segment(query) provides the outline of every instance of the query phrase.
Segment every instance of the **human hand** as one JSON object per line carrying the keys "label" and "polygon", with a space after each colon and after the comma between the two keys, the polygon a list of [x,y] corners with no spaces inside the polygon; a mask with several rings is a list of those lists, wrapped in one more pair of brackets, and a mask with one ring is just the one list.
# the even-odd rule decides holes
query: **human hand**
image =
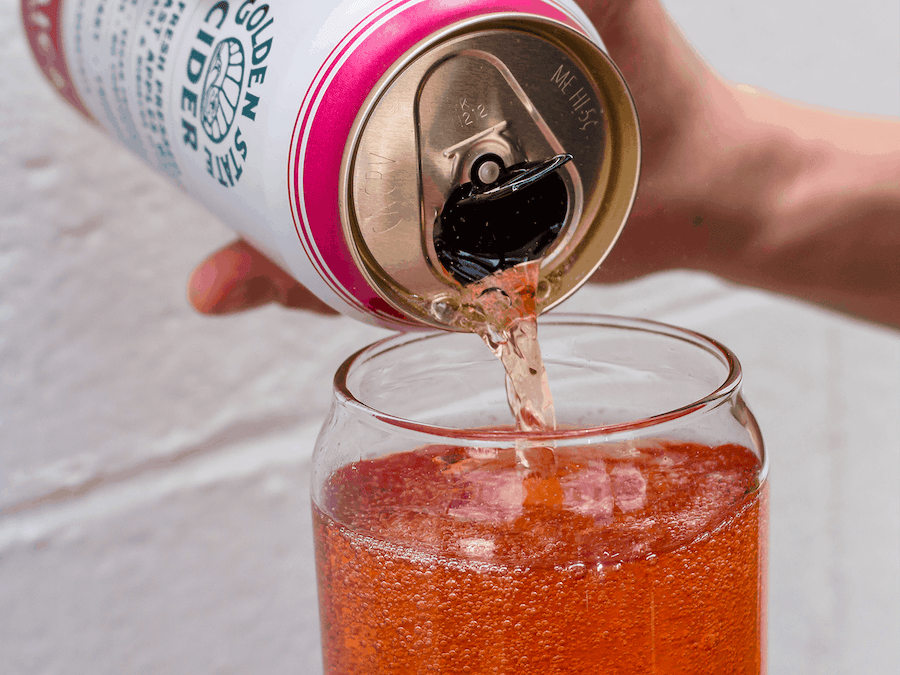
{"label": "human hand", "polygon": [[258,307],[274,302],[290,308],[304,309],[323,314],[338,314],[335,310],[319,299],[264,255],[243,240],[237,240],[212,254],[193,271],[188,283],[188,298],[195,309],[201,313],[215,315],[232,313]]}
{"label": "human hand", "polygon": [[593,279],[597,281],[619,281],[649,272],[678,267],[707,271],[735,282],[804,299],[861,318],[900,328],[900,118],[855,114],[804,104],[722,79],[697,55],[657,0],[578,0],[598,28],[611,58],[619,66],[633,94],[641,126],[642,154],[641,178],[633,210],[619,240]]}

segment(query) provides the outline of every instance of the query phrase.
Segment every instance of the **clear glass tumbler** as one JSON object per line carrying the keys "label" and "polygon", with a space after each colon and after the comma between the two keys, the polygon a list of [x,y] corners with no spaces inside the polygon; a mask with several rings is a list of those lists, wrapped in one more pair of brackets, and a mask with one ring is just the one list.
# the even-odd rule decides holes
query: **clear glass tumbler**
{"label": "clear glass tumbler", "polygon": [[[503,370],[477,336],[453,333],[397,335],[372,345],[351,356],[336,373],[332,411],[319,437],[314,457],[313,508],[325,672],[329,675],[369,675],[439,673],[565,674],[764,673],[767,536],[766,459],[758,426],[740,394],[740,363],[726,347],[696,333],[653,322],[612,317],[563,314],[541,318],[539,334],[556,408],[556,431],[520,433],[511,428]],[[540,476],[516,464],[517,450],[543,451],[550,461]]]}

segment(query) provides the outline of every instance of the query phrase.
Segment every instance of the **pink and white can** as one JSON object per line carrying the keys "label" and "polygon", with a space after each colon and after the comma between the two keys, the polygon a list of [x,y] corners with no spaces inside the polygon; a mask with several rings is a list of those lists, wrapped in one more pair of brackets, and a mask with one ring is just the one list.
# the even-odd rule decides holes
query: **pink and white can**
{"label": "pink and white can", "polygon": [[448,324],[422,300],[438,297],[461,283],[444,265],[434,243],[442,213],[463,184],[498,185],[498,174],[534,169],[549,157],[572,156],[555,171],[563,205],[551,245],[542,253],[540,310],[553,306],[585,282],[614,243],[634,200],[641,147],[635,110],[623,79],[604,53],[597,33],[572,0],[355,0],[311,2],[271,0],[22,0],[23,23],[39,65],[62,96],[156,169],[163,172],[338,311],[374,324],[401,329]]}

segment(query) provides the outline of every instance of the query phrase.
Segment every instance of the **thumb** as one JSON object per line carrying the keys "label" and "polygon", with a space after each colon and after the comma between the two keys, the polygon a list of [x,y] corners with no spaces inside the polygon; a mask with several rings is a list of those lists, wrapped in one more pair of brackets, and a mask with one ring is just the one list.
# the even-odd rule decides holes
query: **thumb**
{"label": "thumb", "polygon": [[217,315],[238,312],[262,306],[274,302],[290,308],[306,309],[323,314],[337,314],[332,308],[320,300],[269,259],[243,240],[237,240],[214,253],[196,267],[188,281],[188,298],[194,308],[201,313]]}

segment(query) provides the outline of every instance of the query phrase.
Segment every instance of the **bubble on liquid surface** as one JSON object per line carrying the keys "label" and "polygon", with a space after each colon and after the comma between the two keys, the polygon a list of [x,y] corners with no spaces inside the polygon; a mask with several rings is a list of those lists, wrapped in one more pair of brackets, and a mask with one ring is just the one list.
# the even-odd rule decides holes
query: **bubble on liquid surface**
{"label": "bubble on liquid surface", "polygon": [[435,319],[443,324],[451,325],[457,313],[458,307],[458,303],[451,298],[446,296],[441,296],[431,301],[428,308],[430,313]]}
{"label": "bubble on liquid surface", "polygon": [[468,557],[479,558],[489,558],[494,551],[495,547],[495,542],[489,539],[477,538],[465,538],[458,541],[459,552]]}
{"label": "bubble on liquid surface", "polygon": [[522,480],[514,470],[498,470],[490,468],[472,470],[460,475],[461,488],[451,501],[447,513],[454,518],[479,522],[493,522],[500,523],[512,520],[521,515],[525,493]]}
{"label": "bubble on liquid surface", "polygon": [[541,279],[536,286],[535,297],[538,302],[543,302],[549,297],[552,290],[553,290],[553,286],[548,279]]}
{"label": "bubble on liquid surface", "polygon": [[615,466],[610,473],[610,478],[616,506],[626,514],[643,508],[646,503],[646,495],[647,481],[643,474],[636,466],[629,464],[621,464]]}
{"label": "bubble on liquid surface", "polygon": [[609,521],[612,517],[614,501],[610,477],[607,471],[606,464],[602,461],[596,461],[565,477],[560,481],[564,496],[563,503],[566,508],[570,510],[592,518],[599,523]]}

